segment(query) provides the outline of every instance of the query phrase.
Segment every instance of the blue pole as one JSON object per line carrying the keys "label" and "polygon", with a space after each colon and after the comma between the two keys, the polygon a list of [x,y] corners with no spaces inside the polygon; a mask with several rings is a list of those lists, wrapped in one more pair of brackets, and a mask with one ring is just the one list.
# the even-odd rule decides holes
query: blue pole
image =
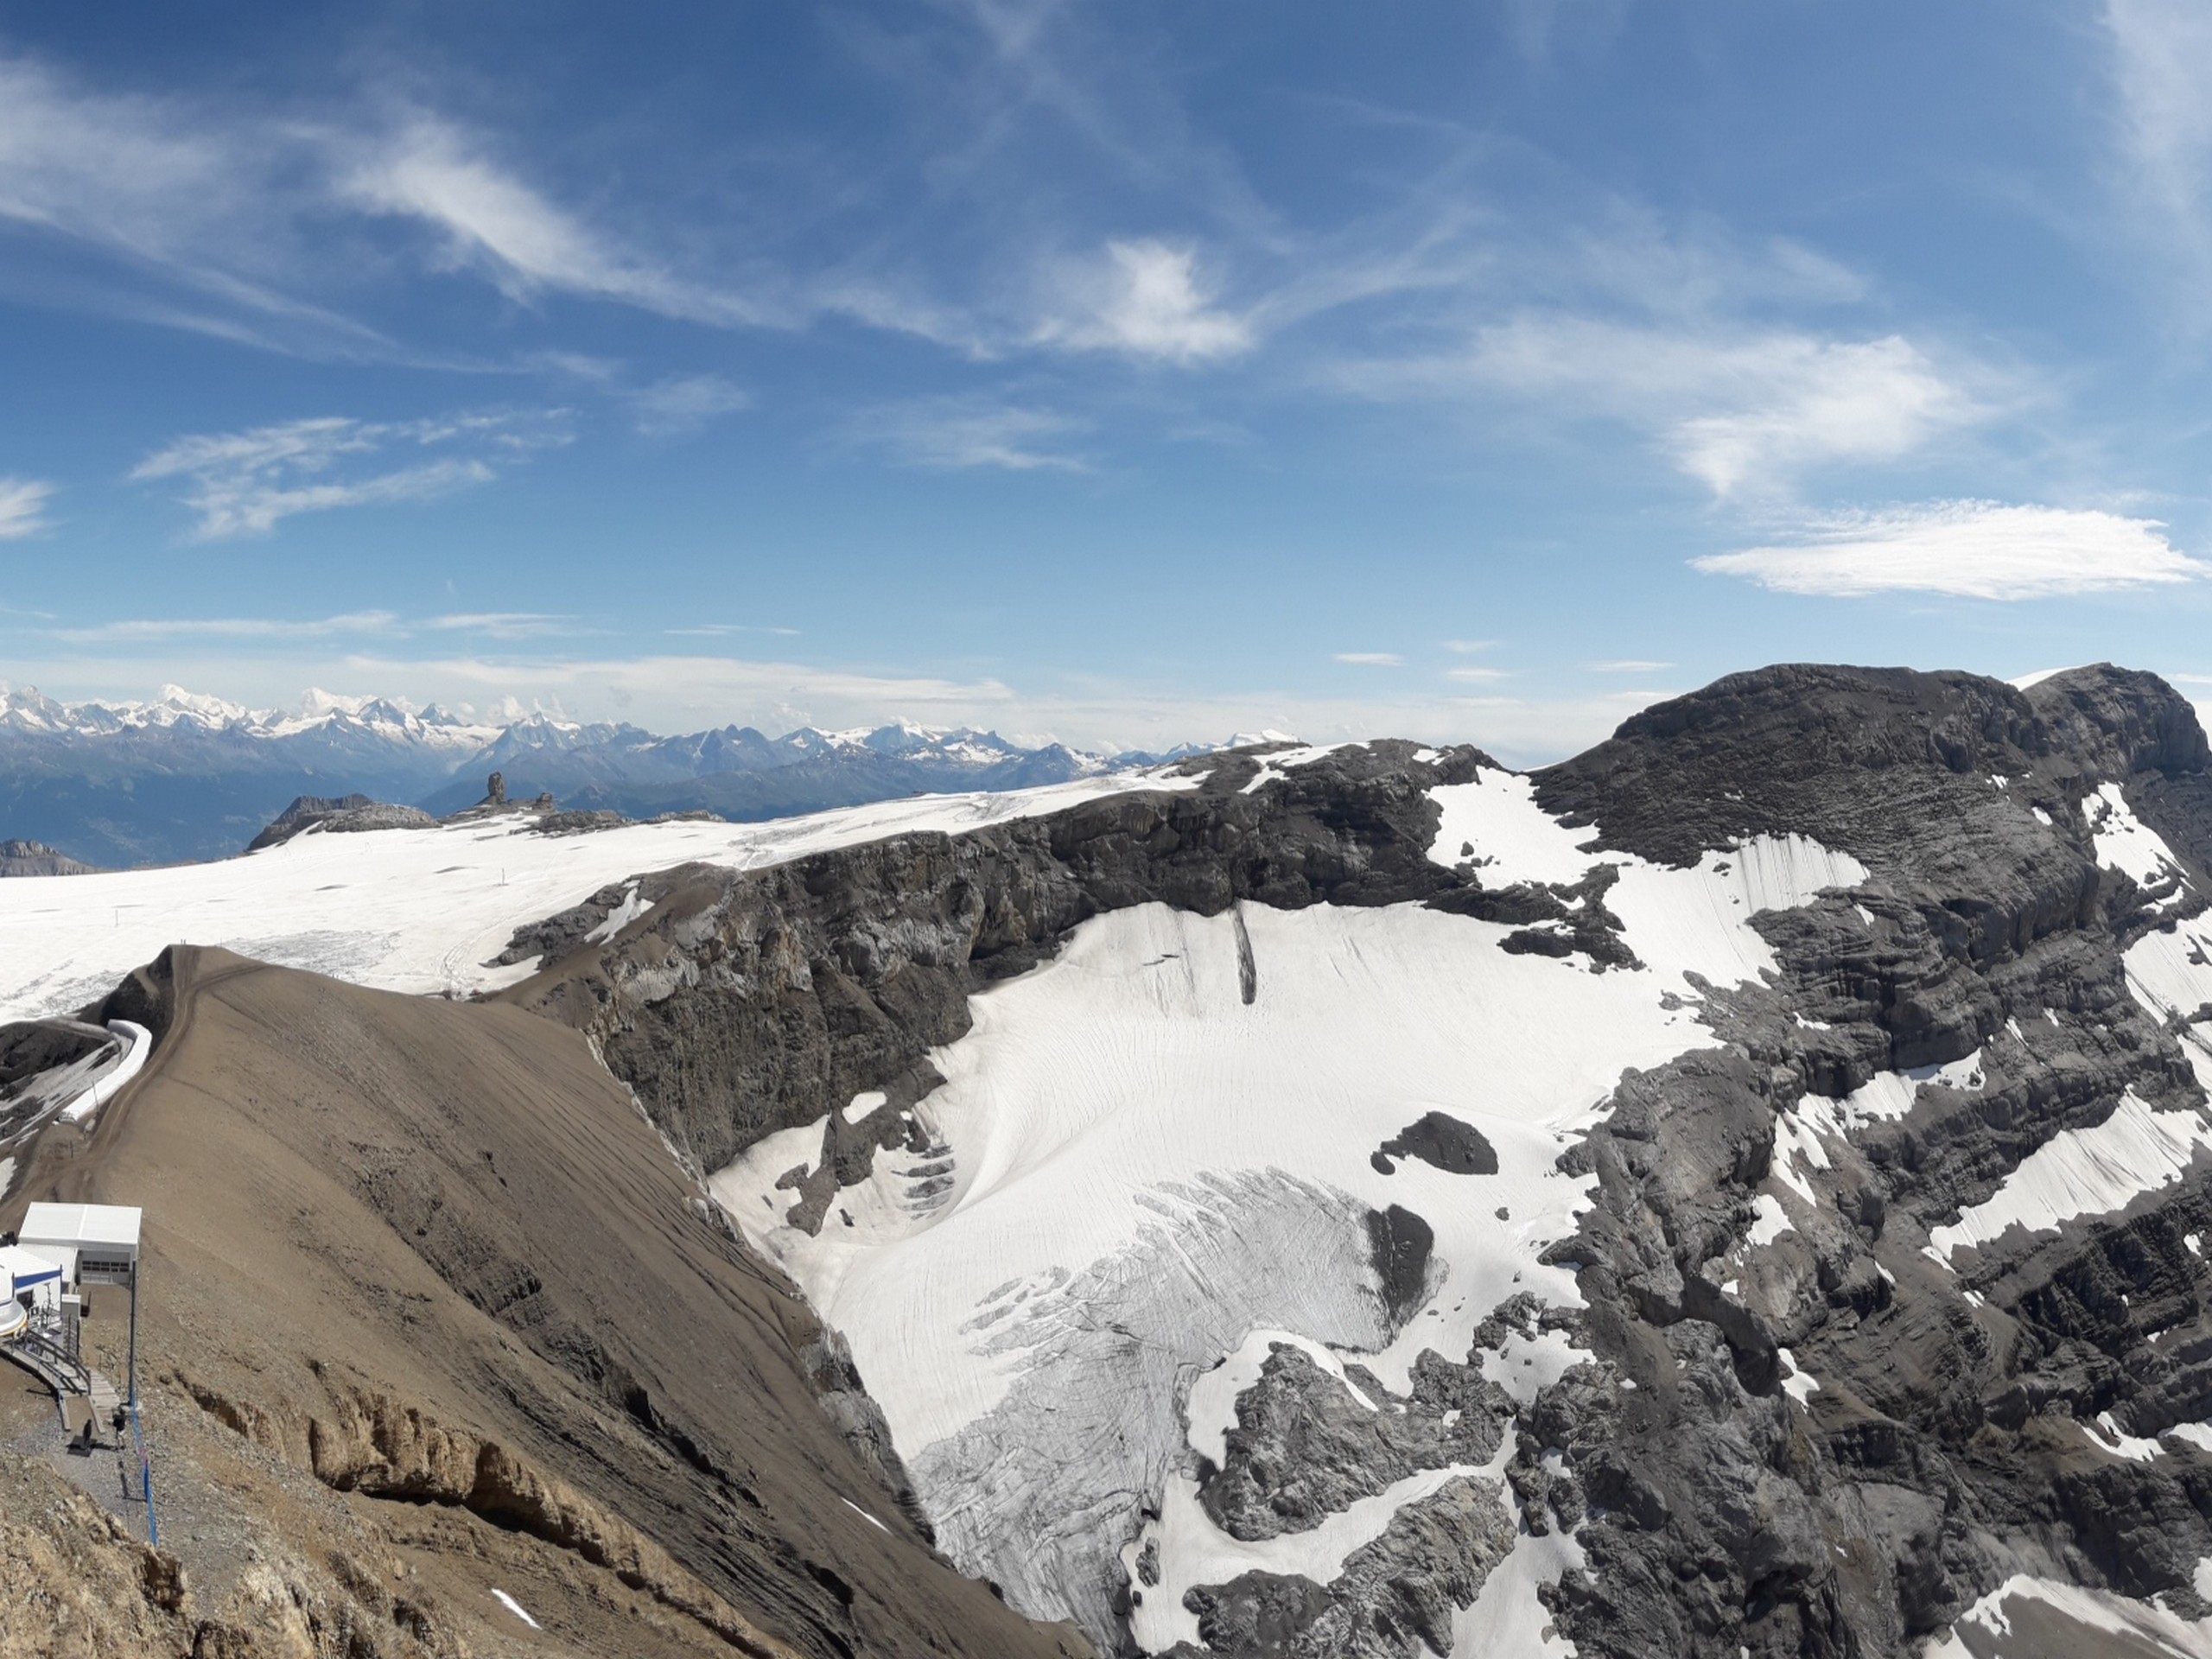
{"label": "blue pole", "polygon": [[158,1547],[158,1527],[153,1496],[150,1463],[145,1446],[138,1409],[135,1401],[130,1408],[134,1437],[141,1462],[142,1489],[147,1510],[150,1544]]}

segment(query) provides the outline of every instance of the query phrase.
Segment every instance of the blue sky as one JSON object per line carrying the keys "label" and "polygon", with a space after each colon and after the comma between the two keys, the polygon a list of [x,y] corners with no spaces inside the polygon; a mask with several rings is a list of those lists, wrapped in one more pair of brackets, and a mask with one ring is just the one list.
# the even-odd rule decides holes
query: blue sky
{"label": "blue sky", "polygon": [[1763,661],[1813,658],[2018,673],[2098,658],[2211,677],[2212,462],[2212,12],[2180,0],[1980,6],[1780,0],[1458,0],[1453,5],[939,0],[893,5],[529,4],[0,9],[0,677],[65,696],[148,695],[165,681],[269,706],[308,688],[625,717],[663,729],[913,718],[1097,744],[1154,744],[1251,728],[1471,739],[1524,760],[1580,747],[1640,703]]}

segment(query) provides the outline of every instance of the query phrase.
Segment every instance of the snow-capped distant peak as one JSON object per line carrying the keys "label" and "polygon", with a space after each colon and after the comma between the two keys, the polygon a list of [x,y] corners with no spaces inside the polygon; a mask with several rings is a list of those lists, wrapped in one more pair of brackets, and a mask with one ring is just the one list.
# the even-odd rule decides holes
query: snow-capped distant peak
{"label": "snow-capped distant peak", "polygon": [[[1230,749],[1262,746],[1300,744],[1302,741],[1296,736],[1270,728],[1263,728],[1257,733],[1236,733],[1229,737],[1221,747]],[[1205,752],[1201,747],[1192,752]]]}
{"label": "snow-capped distant peak", "polygon": [[211,723],[227,724],[253,721],[253,712],[244,706],[209,695],[194,693],[175,684],[163,684],[156,702],[145,709],[148,718],[156,720],[173,710],[173,716],[190,715]]}
{"label": "snow-capped distant peak", "polygon": [[[947,790],[1020,788],[1103,776],[1154,761],[1150,754],[1079,753],[1052,742],[1040,746],[969,727],[933,727],[909,719],[834,730],[806,725],[777,738],[740,724],[665,737],[624,721],[576,721],[555,704],[524,709],[507,699],[483,711],[415,707],[397,698],[310,688],[288,709],[262,711],[169,684],[152,701],[60,702],[30,687],[0,684],[0,770],[28,780],[0,834],[31,833],[86,862],[111,868],[226,855],[236,847],[238,823],[275,814],[291,796],[335,798],[353,792],[446,813],[476,803],[488,772],[502,772],[507,789],[647,818],[666,811],[707,810],[753,816]],[[173,781],[164,805],[133,794],[129,779],[157,772]]]}
{"label": "snow-capped distant peak", "polygon": [[800,728],[774,741],[777,747],[804,753],[817,753],[843,748],[847,749],[864,747],[872,732],[867,728],[831,731],[809,726]]}
{"label": "snow-capped distant peak", "polygon": [[410,705],[404,699],[372,696],[353,696],[327,692],[319,688],[310,688],[303,694],[298,713],[301,719],[312,721],[338,715],[366,721],[403,721],[414,715]]}

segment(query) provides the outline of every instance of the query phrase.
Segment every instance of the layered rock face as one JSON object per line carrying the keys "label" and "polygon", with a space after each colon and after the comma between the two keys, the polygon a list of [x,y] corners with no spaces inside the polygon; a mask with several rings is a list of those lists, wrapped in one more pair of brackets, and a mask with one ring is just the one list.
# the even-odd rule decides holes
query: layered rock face
{"label": "layered rock face", "polygon": [[[746,874],[694,866],[621,883],[518,936],[509,956],[555,964],[508,996],[582,1030],[683,1159],[849,1331],[942,1543],[1033,1615],[1075,1618],[1104,1646],[1245,1654],[1899,1655],[2005,1623],[2084,1633],[2091,1608],[2116,1652],[2210,1641],[2212,1338],[2204,1300],[2212,957],[2194,933],[2212,889],[2212,764],[2189,705],[2152,677],[2100,667],[2018,689],[1970,676],[1789,666],[1737,677],[1635,717],[1608,744],[1522,783],[1478,753],[1394,744],[1206,760],[1159,789],[956,836],[912,835]],[[1016,1201],[1012,1143],[1065,1076],[1017,1069],[1026,986],[1160,980],[1104,1025],[1232,1032],[1311,995],[1309,948],[1357,1007],[1367,970],[1408,940],[1491,990],[1405,1026],[1468,1021],[1423,1099],[1375,1054],[1376,1100],[1340,1082],[1341,1116],[1382,1126],[1319,1176],[1258,1134],[1205,1192],[1141,1180],[1097,1124],[1035,1154],[1035,1170],[1095,1159],[1097,1181],[1059,1187],[1072,1240],[1091,1201],[1155,1206],[1158,1219],[1106,1255],[1041,1243],[939,1347],[894,1348],[855,1281],[947,1237],[1029,1238],[982,1230]],[[1157,1139],[1243,1121],[1236,1075],[1194,1090],[1141,1054],[1097,1098],[1133,1114],[1176,1102]],[[1312,1217],[1312,1254],[1236,1255],[1298,1204]],[[1570,1098],[1561,1047],[1624,1055],[1593,1099]],[[1581,1025],[1493,1014],[1532,985]],[[1120,1052],[1071,1046],[1064,1072]]]}
{"label": "layered rock face", "polygon": [[[1579,943],[1604,958],[1617,954],[1597,895],[1522,885],[1497,892],[1427,857],[1437,817],[1427,791],[1466,781],[1497,763],[1471,747],[1442,752],[1388,741],[1329,753],[1280,773],[1252,756],[1209,757],[1186,764],[1188,789],[1110,797],[1061,814],[963,832],[908,834],[752,873],[692,865],[608,887],[583,905],[519,932],[501,961],[553,963],[508,997],[584,1031],[699,1169],[715,1169],[771,1132],[811,1122],[864,1090],[889,1096],[870,1124],[884,1125],[939,1081],[925,1054],[970,1028],[969,996],[1050,959],[1071,929],[1095,916],[1153,902],[1210,917],[1245,901],[1281,909],[1410,903],[1515,924],[1512,947],[1552,954]],[[626,906],[643,917],[595,949],[585,943]]]}
{"label": "layered rock face", "polygon": [[[1971,677],[1783,669],[1736,677],[1629,722],[1614,741],[1541,778],[1543,803],[1600,829],[1603,844],[1671,859],[1765,830],[1808,832],[1863,859],[1870,880],[1810,906],[1757,918],[1783,965],[1772,984],[1736,987],[1707,1005],[1728,1053],[1628,1079],[1611,1119],[1577,1153],[1599,1176],[1599,1202],[1575,1242],[1592,1344],[1637,1391],[1552,1398],[1538,1437],[1566,1449],[1600,1516],[1581,1529],[1592,1573],[1560,1583],[1561,1623],[1596,1651],[1897,1652],[2017,1571],[2104,1586],[2202,1617],[2196,1566],[2212,1551],[2212,1471],[2192,1440],[2145,1441],[2212,1412],[2212,1338],[2192,1237],[2212,1223],[2194,1145],[2170,1169],[2120,1150],[2125,1179],[2107,1195],[2062,1175],[2049,1208],[1964,1250],[1940,1248],[1952,1229],[2064,1135],[2093,1133],[2140,1101],[2196,1141],[2202,1039],[2129,995],[2126,948],[2202,912],[2211,840],[2204,738],[2186,703],[2149,676],[2082,670],[2021,693]],[[2100,786],[2112,786],[2175,856],[2170,874],[2139,883],[2099,852]],[[1810,1198],[1765,1244],[1754,1206],[1782,1169]],[[1789,1374],[1818,1380],[1792,1408]]]}
{"label": "layered rock face", "polygon": [[0,878],[56,876],[92,873],[93,867],[71,858],[53,848],[36,841],[17,839],[0,841]]}
{"label": "layered rock face", "polygon": [[389,829],[427,827],[436,821],[417,808],[374,801],[366,796],[356,793],[340,798],[298,797],[247,844],[248,853],[279,844],[313,828],[327,833],[362,832]]}

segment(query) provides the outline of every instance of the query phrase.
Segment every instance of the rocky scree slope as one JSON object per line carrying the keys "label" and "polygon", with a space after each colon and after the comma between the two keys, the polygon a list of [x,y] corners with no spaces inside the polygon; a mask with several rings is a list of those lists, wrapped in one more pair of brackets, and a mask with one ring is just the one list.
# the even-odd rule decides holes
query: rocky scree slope
{"label": "rocky scree slope", "polygon": [[[157,1038],[153,1060],[85,1133],[67,1125],[37,1142],[0,1220],[12,1226],[30,1198],[147,1205],[149,1294],[137,1334],[162,1519],[162,1552],[140,1548],[5,1446],[0,1460],[0,1651],[158,1653],[210,1659],[548,1653],[664,1659],[850,1659],[860,1655],[1081,1656],[1080,1638],[1026,1622],[945,1564],[877,1473],[868,1408],[836,1340],[700,1196],[580,1039],[513,1010],[378,992],[180,945],[87,1013],[140,1021]],[[16,1071],[67,1058],[34,1027],[10,1027]],[[45,1573],[116,1588],[58,1601]],[[19,1626],[8,1610],[44,1606],[57,1622]]]}
{"label": "rocky scree slope", "polygon": [[[1197,790],[1124,797],[956,838],[912,835],[744,875],[692,867],[643,877],[518,935],[510,957],[555,964],[506,996],[581,1029],[695,1171],[715,1170],[769,1134],[828,1118],[819,1166],[793,1191],[794,1224],[816,1226],[884,1147],[925,1152],[906,1111],[939,1082],[930,1052],[969,1029],[969,995],[1046,961],[1087,918],[1152,901],[1211,916],[1242,901],[1279,907],[1415,904],[1510,924],[1500,947],[1628,973],[1638,966],[1606,901],[1609,849],[1677,867],[1753,836],[1808,836],[1865,865],[1863,883],[1753,920],[1780,963],[1764,982],[1710,987],[1698,1012],[1713,1041],[1666,1066],[1629,1074],[1562,1167],[1595,1181],[1581,1227],[1551,1257],[1576,1269],[1585,1307],[1502,1305],[1467,1357],[1425,1355],[1422,1383],[1383,1419],[1344,1410],[1344,1386],[1279,1348],[1238,1402],[1224,1465],[1205,1476],[1208,1513],[1236,1536],[1263,1535],[1383,1488],[1398,1471],[1480,1459],[1484,1412],[1510,1425],[1498,1450],[1521,1535],[1562,1533],[1585,1565],[1543,1590],[1554,1631],[1586,1656],[1905,1654],[2017,1574],[2082,1584],[2202,1618],[2196,1566],[2212,1553],[2212,1434],[2172,1433],[2212,1418],[2212,1340],[2199,1239],[2212,1230],[2193,1022],[2160,1017],[2130,991],[2126,952],[2191,922],[2212,892],[2212,769],[2190,707],[2155,678],[2100,666],[2020,690],[1967,675],[1786,665],[1735,677],[1635,717],[1609,743],[1536,778],[1542,807],[1590,834],[1591,867],[1579,881],[1485,886],[1481,864],[1430,858],[1440,817],[1428,791],[1475,777],[1486,757],[1381,742],[1281,765],[1249,754],[1196,763]],[[1208,1649],[1239,1653],[1440,1652],[1502,1545],[1474,1511],[1452,1526],[1442,1492],[1324,1584],[1256,1573],[1186,1596]],[[2084,1136],[2116,1134],[2144,1115],[2180,1149],[2129,1189],[1988,1235],[1974,1228]],[[1514,1336],[1573,1342],[1579,1362],[1524,1402],[1499,1402],[1479,1359]],[[2125,851],[2138,826],[2171,855],[2145,862]],[[854,1122],[840,1108],[868,1090],[883,1100]],[[1119,1605],[1154,1581],[1140,1557]]]}

